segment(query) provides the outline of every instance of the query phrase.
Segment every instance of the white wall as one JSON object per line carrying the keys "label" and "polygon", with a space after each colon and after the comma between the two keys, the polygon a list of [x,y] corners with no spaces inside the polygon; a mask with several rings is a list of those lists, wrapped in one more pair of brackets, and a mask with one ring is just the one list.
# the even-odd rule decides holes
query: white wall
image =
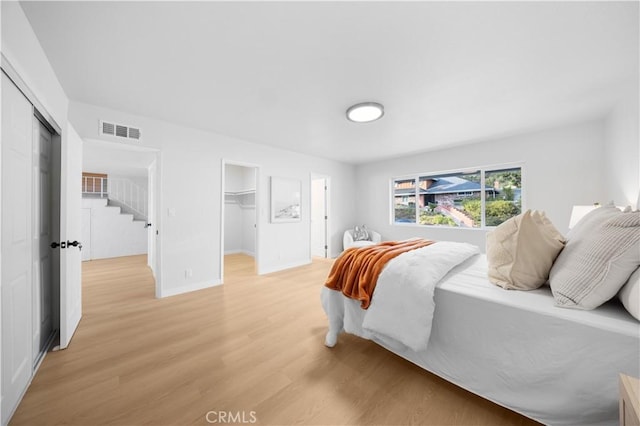
{"label": "white wall", "polygon": [[[220,281],[220,231],[222,159],[260,165],[258,180],[259,262],[259,273],[266,273],[310,262],[310,193],[310,170],[330,176],[335,184],[331,192],[332,219],[331,244],[333,256],[340,252],[342,231],[354,223],[355,213],[352,184],[355,179],[355,168],[350,165],[273,148],[152,119],[80,103],[72,102],[70,108],[70,119],[81,137],[109,141],[113,139],[98,134],[98,121],[104,117],[141,127],[144,137],[136,143],[161,150],[160,175],[160,204],[158,222],[160,245],[162,288],[159,295],[164,296],[214,285]],[[274,175],[298,179],[302,182],[302,221],[298,223],[285,223],[271,224],[269,220],[269,177]],[[193,185],[197,183],[208,182],[207,191]],[[194,271],[191,278],[184,277],[186,268]]]}
{"label": "white wall", "polygon": [[256,175],[254,167],[249,167],[232,164],[226,164],[225,173],[225,190],[231,192],[236,192],[254,190],[256,189]]}
{"label": "white wall", "polygon": [[255,222],[256,214],[255,207],[251,208],[245,207],[241,207],[242,223],[242,237],[241,248],[242,252],[251,256],[255,256],[255,239],[256,231]]}
{"label": "white wall", "polygon": [[588,204],[606,200],[605,172],[602,160],[604,149],[604,120],[594,121],[489,141],[403,157],[359,166],[356,173],[357,203],[357,223],[364,223],[370,228],[379,231],[385,240],[402,239],[417,236],[438,240],[466,241],[479,245],[484,251],[486,231],[465,229],[424,227],[413,225],[390,225],[390,178],[407,174],[453,170],[489,165],[518,162],[523,162],[523,195],[526,208],[544,210],[551,220],[562,233],[567,233],[571,209],[574,204]]}
{"label": "white wall", "polygon": [[64,134],[67,121],[67,114],[69,101],[31,27],[18,2],[10,1],[1,1],[0,6],[2,10],[2,22],[1,45],[2,53],[9,61],[13,67],[35,95],[39,101],[62,129]]}
{"label": "white wall", "polygon": [[[133,216],[129,214],[120,214],[120,208],[107,205],[107,199],[83,198],[81,207],[90,211],[89,215],[83,215],[83,227],[89,230],[88,241],[83,241],[88,259],[99,259],[134,255],[147,254],[147,230],[143,221],[133,221]],[[86,220],[90,221],[84,224]]]}
{"label": "white wall", "polygon": [[243,219],[241,207],[237,204],[232,202],[227,202],[225,205],[224,241],[224,254],[243,253]]}
{"label": "white wall", "polygon": [[122,179],[128,180],[130,181],[142,189],[146,191],[148,190],[148,179],[145,175],[144,177],[132,175],[123,174],[117,173],[119,174],[113,174],[109,173],[107,178]]}
{"label": "white wall", "polygon": [[251,256],[255,256],[255,207],[248,207],[235,203],[226,203],[225,207],[224,250],[224,254],[243,253]]}
{"label": "white wall", "polygon": [[640,132],[639,127],[640,113],[637,85],[629,91],[629,95],[618,104],[609,115],[606,122],[606,147],[604,156],[606,175],[607,201],[613,200],[617,205],[628,205],[640,207],[639,203],[640,181]]}

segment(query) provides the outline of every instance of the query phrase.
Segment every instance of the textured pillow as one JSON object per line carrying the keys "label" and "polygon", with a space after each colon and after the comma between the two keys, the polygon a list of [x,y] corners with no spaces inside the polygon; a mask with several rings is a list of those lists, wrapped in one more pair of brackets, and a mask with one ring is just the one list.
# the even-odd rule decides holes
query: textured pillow
{"label": "textured pillow", "polygon": [[640,268],[638,268],[631,276],[627,282],[623,286],[619,293],[619,298],[629,313],[637,319],[640,320]]}
{"label": "textured pillow", "polygon": [[353,233],[353,240],[356,241],[370,241],[370,237],[365,225],[361,226],[363,227],[355,226]]}
{"label": "textured pillow", "polygon": [[502,223],[492,232],[487,235],[486,249],[488,264],[488,274],[491,282],[506,289],[531,290],[539,287],[547,281],[549,273],[554,261],[564,246],[564,239],[543,212],[527,211]]}
{"label": "textured pillow", "polygon": [[[593,309],[610,299],[617,293],[640,263],[640,211],[624,213],[614,208],[603,207],[593,211],[581,221],[570,236],[564,249],[559,255],[550,272],[550,283],[556,306],[583,309]],[[595,219],[589,217],[591,213],[603,210]],[[584,219],[589,219],[585,227]]]}
{"label": "textured pillow", "polygon": [[567,241],[570,241],[572,238],[577,237],[586,232],[591,232],[595,226],[601,224],[606,220],[620,214],[620,210],[612,204],[608,204],[594,209],[585,215],[574,227],[570,229],[567,235]]}

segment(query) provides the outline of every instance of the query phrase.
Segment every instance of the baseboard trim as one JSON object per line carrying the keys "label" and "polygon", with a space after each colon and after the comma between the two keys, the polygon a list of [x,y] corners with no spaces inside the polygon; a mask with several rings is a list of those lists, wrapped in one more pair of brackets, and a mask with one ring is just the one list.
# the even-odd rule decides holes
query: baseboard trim
{"label": "baseboard trim", "polygon": [[258,271],[258,275],[263,275],[284,270],[298,267],[307,265],[312,263],[310,258],[305,260],[296,262],[292,262],[280,265],[268,266],[269,267],[262,268]]}
{"label": "baseboard trim", "polygon": [[189,284],[175,288],[167,289],[161,289],[159,298],[162,298],[174,296],[204,289],[217,286],[222,284],[219,279],[215,280]]}
{"label": "baseboard trim", "polygon": [[235,249],[233,250],[226,250],[224,253],[224,255],[240,254],[245,254],[252,257],[255,257],[255,253],[253,252],[241,249]]}

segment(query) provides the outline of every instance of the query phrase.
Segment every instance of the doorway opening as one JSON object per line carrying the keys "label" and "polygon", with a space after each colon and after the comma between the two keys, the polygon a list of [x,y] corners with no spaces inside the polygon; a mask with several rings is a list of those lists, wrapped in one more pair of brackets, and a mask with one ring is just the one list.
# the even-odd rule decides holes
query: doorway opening
{"label": "doorway opening", "polygon": [[83,245],[82,262],[120,257],[145,255],[147,264],[152,270],[156,283],[154,296],[158,296],[160,288],[158,245],[158,219],[157,211],[159,188],[158,181],[160,152],[156,149],[90,139],[85,139],[83,144],[82,175],[82,237]]}
{"label": "doorway opening", "polygon": [[326,258],[330,257],[329,243],[328,239],[329,229],[328,223],[329,219],[328,206],[329,177],[320,175],[311,175],[311,219],[310,224],[311,228],[310,233],[310,252],[312,257],[319,257]]}
{"label": "doorway opening", "polygon": [[222,166],[221,239],[221,272],[220,283],[224,282],[224,278],[257,275],[258,253],[258,184],[259,168],[255,165],[223,160]]}

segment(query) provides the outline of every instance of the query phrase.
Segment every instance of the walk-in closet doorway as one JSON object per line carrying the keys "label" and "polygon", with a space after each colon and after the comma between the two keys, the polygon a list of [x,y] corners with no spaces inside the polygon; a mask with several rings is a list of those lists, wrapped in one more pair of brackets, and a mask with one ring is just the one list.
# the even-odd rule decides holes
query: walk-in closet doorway
{"label": "walk-in closet doorway", "polygon": [[221,281],[233,274],[248,274],[253,275],[257,274],[257,260],[258,256],[257,231],[258,222],[257,217],[257,193],[258,167],[253,165],[228,161],[223,161],[223,167],[222,238]]}

